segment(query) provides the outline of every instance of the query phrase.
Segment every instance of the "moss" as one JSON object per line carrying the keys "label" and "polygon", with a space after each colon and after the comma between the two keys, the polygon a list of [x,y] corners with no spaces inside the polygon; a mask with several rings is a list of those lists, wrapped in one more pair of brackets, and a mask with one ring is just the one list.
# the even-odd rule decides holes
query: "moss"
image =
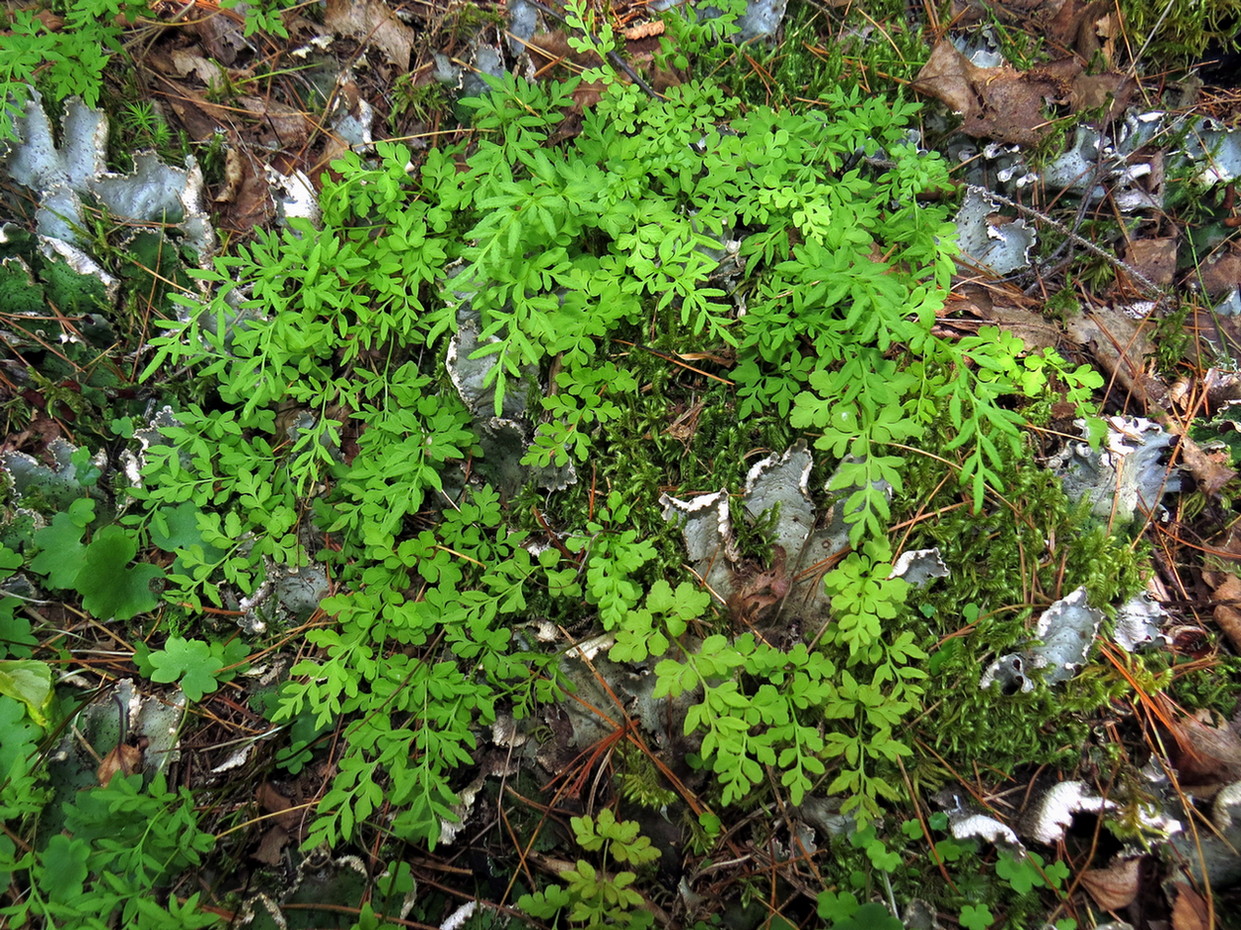
{"label": "moss", "polygon": [[1238,49],[1237,21],[1241,13],[1241,0],[1169,0],[1159,3],[1150,3],[1145,0],[1120,0],[1126,34],[1135,56],[1141,53],[1141,60],[1152,73],[1166,66],[1189,65],[1202,56],[1209,46],[1216,44],[1225,50]]}
{"label": "moss", "polygon": [[1092,603],[1102,607],[1119,604],[1142,588],[1148,560],[1145,548],[1092,523],[1085,512],[1068,501],[1055,474],[1032,465],[1007,470],[1003,494],[977,515],[961,503],[952,481],[945,482],[942,462],[928,458],[912,465],[907,493],[907,519],[919,513],[939,515],[919,523],[904,549],[938,546],[951,576],[917,592],[910,602],[917,610],[909,618],[931,655],[924,715],[915,726],[927,754],[915,770],[928,789],[967,771],[976,759],[1004,776],[1025,763],[1076,765],[1089,734],[1092,714],[1129,690],[1126,681],[1105,666],[1097,667],[1058,687],[1011,695],[977,687],[987,666],[999,656],[1027,645],[1035,619],[1051,602],[1084,585]]}
{"label": "moss", "polygon": [[1207,709],[1226,719],[1232,719],[1241,700],[1236,684],[1241,678],[1241,657],[1219,653],[1214,650],[1215,656],[1206,662],[1175,659],[1169,666],[1172,676],[1172,681],[1168,688],[1168,695],[1187,712]]}
{"label": "moss", "polygon": [[1152,359],[1158,373],[1171,384],[1181,375],[1181,367],[1188,355],[1193,344],[1192,327],[1188,325],[1194,308],[1191,302],[1183,301],[1161,316],[1153,319],[1153,329],[1150,340],[1155,349]]}
{"label": "moss", "polygon": [[783,27],[783,41],[776,45],[753,43],[712,66],[717,80],[744,101],[780,107],[794,102],[794,98],[814,100],[830,88],[859,85],[869,93],[905,96],[904,84],[912,80],[930,52],[919,22],[908,17],[904,2],[867,1],[829,10],[816,3],[794,1],[789,3]]}

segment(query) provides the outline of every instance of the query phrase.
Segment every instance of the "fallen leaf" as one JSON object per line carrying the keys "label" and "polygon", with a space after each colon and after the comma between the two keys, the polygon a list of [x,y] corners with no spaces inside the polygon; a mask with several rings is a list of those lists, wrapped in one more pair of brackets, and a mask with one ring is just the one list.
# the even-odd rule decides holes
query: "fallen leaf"
{"label": "fallen leaf", "polygon": [[282,861],[284,848],[288,845],[297,829],[300,818],[300,812],[294,809],[291,801],[280,792],[269,782],[262,782],[256,792],[256,798],[260,811],[273,816],[266,818],[269,825],[260,838],[258,847],[252,854],[252,858],[269,865],[276,866]]}
{"label": "fallen leaf", "polygon": [[1082,73],[1073,78],[1070,86],[1069,105],[1074,112],[1110,106],[1104,118],[1110,120],[1116,119],[1128,107],[1138,86],[1134,80],[1126,75],[1113,72],[1090,75]]}
{"label": "fallen leaf", "polygon": [[976,66],[946,39],[937,44],[913,84],[915,90],[939,100],[964,117],[962,131],[969,135],[1031,146],[1042,139],[1051,128],[1044,109],[1047,102],[1064,98],[1068,92],[1047,80],[1029,79],[1008,65],[985,69]]}
{"label": "fallen leaf", "polygon": [[536,76],[542,77],[566,62],[573,66],[585,68],[596,67],[602,63],[598,55],[592,52],[579,52],[570,45],[566,36],[562,31],[554,30],[550,32],[534,34],[526,45]]}
{"label": "fallen leaf", "polygon": [[1173,654],[1191,660],[1200,660],[1212,655],[1215,650],[1211,638],[1203,627],[1193,624],[1174,624],[1168,629],[1166,634],[1170,644],[1170,650]]}
{"label": "fallen leaf", "polygon": [[1130,78],[1120,74],[1085,75],[1082,61],[1075,57],[1061,59],[1020,72],[1008,65],[986,68],[976,66],[946,38],[937,44],[913,84],[915,90],[939,100],[964,117],[962,131],[968,135],[1024,145],[1037,144],[1053,127],[1046,110],[1049,105],[1068,105],[1072,111],[1097,107],[1111,101],[1110,117],[1121,112],[1137,87]]}
{"label": "fallen leaf", "polygon": [[1175,275],[1178,245],[1176,236],[1156,239],[1142,239],[1131,242],[1126,250],[1125,261],[1153,283],[1161,287],[1172,284]]}
{"label": "fallen leaf", "polygon": [[914,83],[915,90],[933,97],[946,105],[955,112],[968,115],[976,111],[980,104],[973,87],[973,78],[978,69],[948,41],[941,41],[934,48],[926,63],[920,71]]}
{"label": "fallen leaf", "polygon": [[191,16],[183,26],[184,31],[198,37],[207,56],[220,62],[227,67],[232,66],[241,52],[250,45],[244,34],[244,18],[236,12],[221,9],[217,7],[211,13],[204,7],[205,15]]}
{"label": "fallen leaf", "polygon": [[185,77],[192,74],[207,87],[222,84],[226,76],[224,69],[216,62],[182,49],[175,49],[170,52],[170,60],[174,70],[178,77]]}
{"label": "fallen leaf", "polygon": [[1107,66],[1112,67],[1116,38],[1121,34],[1121,22],[1114,5],[1114,0],[1066,0],[1046,26],[1049,37],[1075,52],[1085,61],[1093,60],[1097,54]]}
{"label": "fallen leaf", "polygon": [[220,214],[219,224],[222,228],[249,235],[256,226],[265,226],[274,214],[275,208],[264,166],[258,163],[250,151],[240,150],[238,161],[241,173],[240,182],[234,187],[232,199],[224,204]]}
{"label": "fallen leaf", "polygon": [[238,104],[245,108],[245,115],[257,123],[256,131],[251,133],[249,141],[267,149],[281,149],[298,150],[304,146],[315,127],[308,113],[271,99],[251,96],[238,97]]}
{"label": "fallen leaf", "polygon": [[727,600],[727,605],[735,620],[747,626],[752,626],[772,607],[780,603],[789,592],[791,583],[786,567],[786,553],[782,546],[772,546],[772,564],[770,569],[747,576],[741,570],[737,574],[738,587]]}
{"label": "fallen leaf", "polygon": [[414,31],[398,19],[388,5],[379,0],[327,0],[324,21],[325,27],[335,33],[353,38],[366,45],[371,45],[380,50],[389,61],[402,73],[408,71],[414,38]]}
{"label": "fallen leaf", "polygon": [[1018,337],[1031,352],[1057,347],[1064,337],[1059,325],[1048,320],[1040,305],[1023,295],[1020,290],[1003,285],[967,282],[954,286],[944,311],[952,315],[937,322],[936,333],[953,339],[963,334],[976,334],[981,325],[993,325]]}
{"label": "fallen leaf", "polygon": [[1106,868],[1086,870],[1080,877],[1083,885],[1098,905],[1104,910],[1115,911],[1126,907],[1134,901],[1139,889],[1139,869],[1141,862],[1140,857],[1116,862]]}
{"label": "fallen leaf", "polygon": [[273,866],[279,865],[283,858],[283,851],[290,839],[288,831],[282,827],[275,825],[265,830],[260,839],[258,847],[252,854],[252,858],[265,864]]}
{"label": "fallen leaf", "polygon": [[272,819],[277,823],[287,828],[296,827],[299,817],[298,812],[293,810],[293,803],[280,792],[269,782],[262,782],[256,792],[256,800],[261,811],[265,813],[275,815]]}
{"label": "fallen leaf", "polygon": [[664,430],[664,434],[672,437],[688,445],[697,431],[700,416],[705,406],[704,402],[699,400],[683,410],[669,426]]}
{"label": "fallen leaf", "polygon": [[1200,894],[1184,883],[1174,883],[1173,888],[1176,893],[1176,899],[1172,907],[1171,920],[1172,930],[1209,930],[1212,926],[1210,910],[1206,902]]}
{"label": "fallen leaf", "polygon": [[235,200],[243,178],[243,172],[240,156],[236,148],[229,146],[225,152],[224,179],[224,187],[214,196],[214,201],[218,203],[230,203]]}
{"label": "fallen leaf", "polygon": [[577,758],[580,752],[576,745],[575,734],[573,724],[565,710],[558,706],[550,706],[544,712],[545,733],[550,735],[541,743],[536,751],[536,762],[550,774],[556,775],[565,771]]}
{"label": "fallen leaf", "polygon": [[653,20],[648,22],[642,23],[627,27],[621,30],[621,34],[628,40],[635,40],[664,34],[665,30],[665,24],[663,20]]}
{"label": "fallen leaf", "polygon": [[1197,797],[1210,797],[1222,787],[1241,779],[1241,737],[1235,724],[1225,723],[1221,727],[1188,715],[1167,718],[1176,744],[1171,749],[1169,760],[1178,772],[1181,785],[1184,791]]}
{"label": "fallen leaf", "polygon": [[1241,285],[1241,245],[1231,241],[1223,250],[1216,253],[1200,266],[1196,279],[1211,300],[1219,300]]}
{"label": "fallen leaf", "polygon": [[1149,327],[1111,308],[1098,306],[1087,310],[1083,310],[1066,320],[1067,333],[1072,340],[1089,350],[1100,366],[1139,402],[1143,409],[1167,409],[1170,388],[1147,364],[1146,359],[1155,356],[1155,347],[1149,336]]}
{"label": "fallen leaf", "polygon": [[1195,442],[1187,436],[1180,436],[1179,448],[1182,466],[1192,475],[1201,491],[1209,497],[1217,495],[1221,489],[1237,476],[1237,472],[1228,466],[1229,454],[1225,448],[1216,453],[1207,453]]}
{"label": "fallen leaf", "polygon": [[141,747],[121,742],[101,760],[96,772],[97,778],[101,786],[106,787],[117,773],[127,775],[133,774],[141,770],[143,759],[143,751]]}
{"label": "fallen leaf", "polygon": [[57,32],[62,29],[65,21],[63,17],[57,15],[49,10],[40,10],[33,13],[35,19],[42,23],[49,32]]}
{"label": "fallen leaf", "polygon": [[[1241,400],[1241,374],[1235,371],[1211,367],[1201,377],[1201,383],[1207,394],[1207,401],[1209,410],[1214,411],[1233,401]],[[1241,425],[1233,420],[1236,429],[1241,430]],[[1241,557],[1241,549],[1237,553]]]}
{"label": "fallen leaf", "polygon": [[1241,652],[1241,580],[1231,573],[1221,572],[1204,572],[1203,577],[1212,588],[1212,596],[1216,604],[1213,610],[1213,618],[1235,649]]}

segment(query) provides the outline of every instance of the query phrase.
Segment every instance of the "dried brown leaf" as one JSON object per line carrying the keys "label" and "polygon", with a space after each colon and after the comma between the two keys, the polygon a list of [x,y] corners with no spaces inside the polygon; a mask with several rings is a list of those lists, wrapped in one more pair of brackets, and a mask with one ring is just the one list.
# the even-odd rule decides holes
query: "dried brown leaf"
{"label": "dried brown leaf", "polygon": [[251,856],[255,859],[270,866],[276,866],[280,864],[283,858],[283,850],[290,840],[289,832],[281,826],[275,825],[266,830],[260,839],[259,846]]}
{"label": "dried brown leaf", "polygon": [[390,7],[381,0],[327,0],[324,22],[326,28],[337,34],[351,37],[366,45],[374,46],[401,72],[408,71],[414,38],[414,31],[398,19]]}
{"label": "dried brown leaf", "polygon": [[1236,650],[1241,651],[1241,580],[1231,573],[1221,572],[1204,572],[1203,577],[1213,589],[1213,598],[1217,602],[1213,610],[1213,618],[1217,624]]}
{"label": "dried brown leaf", "polygon": [[1210,300],[1219,300],[1241,285],[1241,246],[1234,242],[1229,244],[1201,265],[1197,278]]}
{"label": "dried brown leaf", "polygon": [[962,131],[973,136],[1026,145],[1038,143],[1052,128],[1045,111],[1049,104],[1068,104],[1073,111],[1101,106],[1111,100],[1113,114],[1120,112],[1137,87],[1129,77],[1115,73],[1085,76],[1081,59],[1069,57],[1041,65],[1021,73],[1008,65],[988,68],[977,67],[946,39],[936,45],[913,85],[915,90],[939,100],[963,116]]}
{"label": "dried brown leaf", "polygon": [[240,159],[242,172],[240,185],[237,189],[234,197],[221,212],[219,223],[220,227],[248,235],[255,227],[266,225],[275,213],[275,208],[266,174],[252,155],[243,152]]}
{"label": "dried brown leaf", "polygon": [[953,286],[953,291],[944,312],[952,315],[940,321],[938,330],[952,338],[963,333],[976,333],[980,324],[991,324],[1018,337],[1030,351],[1036,351],[1058,346],[1064,336],[1058,324],[1052,323],[1033,301],[1005,286],[984,285],[967,281]]}
{"label": "dried brown leaf", "polygon": [[728,599],[727,605],[736,620],[747,625],[753,625],[770,608],[781,602],[789,592],[791,581],[786,569],[786,554],[782,546],[774,546],[772,552],[772,564],[770,569],[737,578],[738,587]]}
{"label": "dried brown leaf", "polygon": [[299,819],[299,813],[293,809],[293,803],[281,793],[269,782],[262,782],[256,792],[256,800],[262,812],[275,815],[272,819],[281,826],[290,829],[296,826]]}
{"label": "dried brown leaf", "polygon": [[1227,449],[1209,453],[1187,436],[1181,436],[1179,447],[1183,467],[1192,475],[1201,491],[1209,497],[1217,495],[1221,489],[1237,476],[1237,472],[1228,466],[1229,456]]}
{"label": "dried brown leaf", "polygon": [[663,20],[655,20],[648,22],[642,23],[627,27],[621,30],[621,34],[628,40],[636,40],[664,34],[666,26]]}
{"label": "dried brown leaf", "polygon": [[1110,105],[1105,118],[1109,120],[1115,119],[1126,109],[1138,87],[1137,82],[1128,76],[1114,72],[1093,75],[1079,74],[1072,80],[1069,99],[1071,109],[1075,112]]}
{"label": "dried brown leaf", "polygon": [[244,35],[244,18],[236,12],[218,9],[210,15],[190,17],[183,28],[187,33],[197,36],[208,56],[220,62],[227,67],[231,67],[237,59],[239,55],[249,44]]}
{"label": "dried brown leaf", "polygon": [[127,775],[133,774],[141,769],[143,760],[143,748],[125,743],[120,743],[101,760],[96,773],[98,781],[102,786],[106,787],[117,773]]}
{"label": "dried brown leaf", "polygon": [[1045,26],[1048,38],[1066,49],[1075,51],[1088,61],[1095,53],[1103,51],[1103,40],[1111,39],[1112,25],[1108,23],[1102,24],[1103,34],[1100,34],[1100,20],[1105,18],[1112,8],[1111,0],[1065,0]]}
{"label": "dried brown leaf", "polygon": [[1169,387],[1148,365],[1146,360],[1155,355],[1155,347],[1149,336],[1149,328],[1119,311],[1099,305],[1088,311],[1083,310],[1066,321],[1067,334],[1078,344],[1088,349],[1104,370],[1148,409],[1168,408]]}
{"label": "dried brown leaf", "polygon": [[225,154],[224,177],[224,186],[214,198],[215,203],[230,203],[235,200],[243,179],[243,172],[240,155],[234,147],[227,147]]}
{"label": "dried brown leaf", "polygon": [[1171,922],[1172,930],[1210,930],[1212,923],[1210,910],[1204,898],[1189,886],[1183,883],[1175,883],[1173,887],[1176,893],[1176,899],[1172,907]]}
{"label": "dried brown leaf", "polygon": [[225,71],[218,63],[183,49],[173,49],[169,54],[169,60],[174,73],[179,77],[185,77],[192,74],[207,87],[222,84],[226,77]]}
{"label": "dried brown leaf", "polygon": [[968,117],[976,112],[982,104],[973,86],[978,70],[950,41],[944,40],[937,44],[913,84],[914,89],[935,98],[956,112]]}
{"label": "dried brown leaf", "polygon": [[1115,862],[1106,868],[1088,870],[1080,876],[1083,885],[1098,905],[1105,910],[1114,911],[1126,907],[1134,901],[1139,889],[1139,868],[1142,861],[1138,858]]}
{"label": "dried brown leaf", "polygon": [[1126,251],[1125,261],[1157,286],[1169,286],[1173,281],[1176,269],[1178,241],[1175,236],[1155,239],[1142,239],[1131,242]]}
{"label": "dried brown leaf", "polygon": [[1024,75],[1007,65],[991,68],[981,68],[974,65],[947,40],[942,40],[935,48],[913,85],[915,90],[934,97],[964,116],[962,130],[969,135],[1022,144],[1037,143],[1047,131],[1044,104],[1046,98],[1058,96],[1056,83],[1049,79],[1028,74]]}
{"label": "dried brown leaf", "polygon": [[1220,727],[1192,716],[1183,715],[1168,720],[1175,743],[1170,752],[1170,761],[1179,774],[1181,786],[1186,793],[1198,797],[1211,797],[1222,787],[1241,779],[1241,735],[1235,726],[1226,722]]}

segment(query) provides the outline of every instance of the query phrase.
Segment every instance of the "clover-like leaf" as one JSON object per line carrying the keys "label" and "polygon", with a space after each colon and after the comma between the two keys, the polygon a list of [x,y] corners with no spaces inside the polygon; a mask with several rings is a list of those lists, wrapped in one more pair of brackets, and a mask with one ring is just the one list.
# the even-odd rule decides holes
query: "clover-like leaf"
{"label": "clover-like leaf", "polygon": [[970,930],[984,930],[992,925],[995,919],[986,905],[965,905],[962,909],[959,920],[961,926]]}
{"label": "clover-like leaf", "polygon": [[150,590],[150,582],[163,576],[163,570],[157,566],[147,564],[129,565],[137,550],[136,540],[119,526],[108,526],[97,532],[85,550],[83,563],[72,584],[83,597],[83,608],[98,618],[126,620],[155,607],[159,598]]}
{"label": "clover-like leaf", "polygon": [[217,676],[222,666],[220,657],[209,643],[173,636],[168,639],[163,650],[152,652],[148,658],[153,670],[150,677],[155,682],[170,683],[179,680],[181,688],[188,699],[196,702],[219,687]]}
{"label": "clover-like leaf", "polygon": [[50,525],[35,532],[33,536],[34,543],[42,551],[30,561],[30,569],[45,576],[53,588],[72,588],[83,565],[83,558],[86,547],[81,542],[85,528],[94,518],[94,501],[88,498],[82,498],[73,502],[66,511],[59,512],[53,517]]}

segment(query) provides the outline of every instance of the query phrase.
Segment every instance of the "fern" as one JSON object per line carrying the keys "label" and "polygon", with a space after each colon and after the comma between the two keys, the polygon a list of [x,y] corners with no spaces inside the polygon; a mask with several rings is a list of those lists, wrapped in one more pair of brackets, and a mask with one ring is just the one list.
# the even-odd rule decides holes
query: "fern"
{"label": "fern", "polygon": [[[475,724],[508,700],[519,715],[560,693],[556,661],[512,632],[536,602],[575,617],[586,610],[613,639],[614,661],[657,662],[658,695],[701,693],[687,720],[728,804],[759,790],[769,768],[797,801],[823,780],[865,818],[896,792],[884,773],[909,750],[899,725],[919,704],[922,652],[909,635],[883,636],[904,611],[905,584],[888,580],[890,495],[902,492],[911,452],[946,413],[958,428],[959,476],[979,506],[1024,441],[1013,397],[1044,392],[1052,379],[1083,401],[1090,380],[1051,355],[1032,363],[1015,342],[987,333],[955,343],[933,336],[954,254],[946,205],[919,203],[916,194],[947,187],[944,162],[914,150],[903,133],[913,108],[837,91],[809,114],[740,107],[716,86],[688,82],[657,100],[612,79],[577,136],[554,151],[552,139],[576,82],[532,84],[510,74],[468,104],[480,134],[472,148],[433,150],[415,167],[409,148],[385,142],[372,163],[349,153],[322,185],[323,230],[302,225],[258,240],[200,276],[214,291],[165,325],[147,373],[186,363],[223,409],[186,405],[147,452],[145,505],[193,505],[201,544],[179,548],[171,589],[189,604],[253,591],[266,563],[306,564],[301,513],[333,541],[325,552],[341,591],[323,604],[337,625],[307,635],[317,653],[294,667],[277,718],[317,729],[344,720],[340,773],[324,798],[309,843],[350,839],[376,812],[376,782],[405,810],[396,820],[401,835],[433,844],[454,803],[453,770],[469,763]],[[550,381],[523,463],[546,468],[589,462],[632,417],[646,387],[614,352],[615,340],[673,339],[736,351],[736,398],[741,414],[775,411],[838,463],[832,482],[856,552],[826,578],[836,617],[815,648],[782,652],[749,636],[721,636],[707,596],[677,576],[636,520],[641,502],[632,488],[611,487],[559,533],[559,546],[537,551],[493,488],[457,477],[482,450],[472,413],[447,390],[442,360],[466,310],[481,323],[473,356],[495,360],[485,374],[493,414],[546,373]],[[297,411],[296,426],[277,426],[276,409]],[[748,310],[738,314],[738,277]]]}

